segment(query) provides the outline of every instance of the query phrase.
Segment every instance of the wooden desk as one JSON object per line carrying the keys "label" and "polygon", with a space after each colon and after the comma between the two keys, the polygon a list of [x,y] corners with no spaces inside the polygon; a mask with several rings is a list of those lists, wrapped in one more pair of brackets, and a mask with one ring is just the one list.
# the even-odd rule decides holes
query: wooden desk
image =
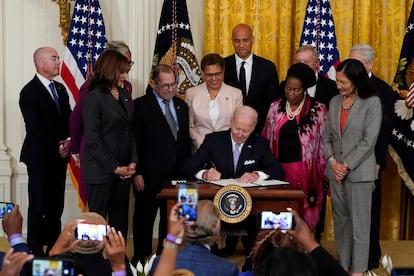
{"label": "wooden desk", "polygon": [[[291,185],[282,185],[280,186],[258,187],[246,188],[252,199],[252,208],[251,215],[255,215],[259,212],[264,210],[277,212],[286,211],[287,206],[297,210],[301,215],[302,213],[303,204],[302,202],[305,195],[301,189],[296,189],[289,186]],[[169,185],[162,190],[158,197],[167,200],[167,206],[168,214],[177,201],[178,188],[175,186]],[[202,183],[204,184],[198,184],[199,199],[206,199],[213,200],[216,193],[222,187],[214,184]]]}

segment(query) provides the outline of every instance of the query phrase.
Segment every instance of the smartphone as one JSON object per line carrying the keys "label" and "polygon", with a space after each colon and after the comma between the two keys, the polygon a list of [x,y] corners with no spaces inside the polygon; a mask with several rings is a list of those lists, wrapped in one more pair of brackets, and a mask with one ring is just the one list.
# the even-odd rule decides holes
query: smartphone
{"label": "smartphone", "polygon": [[74,262],[68,259],[44,258],[37,258],[37,257],[32,260],[32,264],[31,269],[32,271],[30,275],[35,276],[75,276],[75,269]]}
{"label": "smartphone", "polygon": [[193,183],[192,184],[184,183],[180,183],[178,187],[178,200],[181,204],[181,206],[179,212],[179,218],[186,216],[187,218],[186,222],[196,221],[197,217],[197,212],[198,192],[198,188],[197,184]]}
{"label": "smartphone", "polygon": [[271,211],[264,211],[260,212],[258,217],[259,223],[259,229],[271,229],[290,230],[294,228],[294,219],[293,214],[289,212],[285,212],[275,213]]}
{"label": "smartphone", "polygon": [[412,268],[396,268],[392,269],[391,274],[391,276],[414,276],[414,267],[410,267]]}
{"label": "smartphone", "polygon": [[79,223],[76,228],[75,231],[75,235],[76,239],[80,240],[99,241],[103,241],[105,235],[106,237],[107,235],[107,225],[105,224],[84,223]]}
{"label": "smartphone", "polygon": [[14,207],[14,203],[8,202],[0,202],[0,218],[3,218],[3,215],[6,213],[11,213]]}

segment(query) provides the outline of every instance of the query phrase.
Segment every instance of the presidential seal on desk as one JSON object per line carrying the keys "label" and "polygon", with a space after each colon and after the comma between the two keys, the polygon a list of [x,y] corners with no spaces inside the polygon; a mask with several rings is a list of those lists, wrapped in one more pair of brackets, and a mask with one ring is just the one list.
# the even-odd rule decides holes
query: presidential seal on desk
{"label": "presidential seal on desk", "polygon": [[251,211],[252,205],[252,200],[250,195],[247,190],[243,188],[238,185],[234,184],[235,185],[228,185],[220,189],[216,194],[214,198],[214,203],[219,210],[221,220],[228,223],[238,223],[242,221],[247,218]]}

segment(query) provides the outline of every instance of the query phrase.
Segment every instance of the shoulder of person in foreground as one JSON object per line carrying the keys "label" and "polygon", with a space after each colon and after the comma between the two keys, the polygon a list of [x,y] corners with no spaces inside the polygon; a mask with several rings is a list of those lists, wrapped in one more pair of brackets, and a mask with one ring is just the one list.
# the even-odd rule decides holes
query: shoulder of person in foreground
{"label": "shoulder of person in foreground", "polygon": [[299,215],[295,210],[288,208],[288,209],[292,214],[293,212],[295,224],[294,229],[287,231],[305,251],[309,253],[315,261],[318,267],[319,275],[331,275],[342,276],[348,275],[347,273],[340,265],[320,244],[315,241],[314,235],[311,231],[309,227],[303,219]]}

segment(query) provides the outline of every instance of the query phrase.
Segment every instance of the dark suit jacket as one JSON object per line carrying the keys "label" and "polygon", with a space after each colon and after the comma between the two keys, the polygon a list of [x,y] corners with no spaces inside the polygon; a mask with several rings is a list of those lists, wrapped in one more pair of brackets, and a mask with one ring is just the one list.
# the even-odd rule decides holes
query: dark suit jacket
{"label": "dark suit jacket", "polygon": [[369,81],[371,88],[377,95],[381,100],[383,114],[379,137],[375,146],[375,154],[377,162],[380,166],[382,171],[385,167],[386,159],[386,154],[388,151],[388,146],[390,142],[392,131],[394,125],[393,121],[394,115],[394,104],[393,95],[394,93],[392,89],[387,83],[373,75],[372,75]]}
{"label": "dark suit jacket", "polygon": [[128,92],[124,89],[118,88],[121,104],[115,99],[109,91],[103,92],[97,88],[86,94],[83,105],[83,118],[86,141],[81,164],[82,168],[82,174],[86,183],[95,184],[111,183],[116,176],[113,172],[117,166],[124,166],[137,161],[134,133],[132,127],[132,121],[133,117],[129,100]]}
{"label": "dark suit jacket", "polygon": [[271,153],[268,140],[253,134],[247,139],[242,148],[239,158],[236,173],[234,171],[231,135],[229,130],[207,134],[204,141],[197,152],[186,162],[182,169],[183,173],[187,176],[193,176],[202,169],[205,164],[213,163],[217,169],[221,174],[221,179],[232,178],[240,178],[244,172],[261,171],[269,175],[269,179],[284,179],[284,172],[279,163]]}
{"label": "dark suit jacket", "polygon": [[[249,84],[247,96],[243,95],[243,104],[253,107],[258,113],[258,122],[254,132],[260,134],[264,124],[270,104],[281,96],[278,90],[279,82],[276,67],[273,62],[253,54],[253,62],[250,85]],[[234,54],[225,58],[225,71],[224,82],[227,84],[242,89],[238,82],[235,54]]]}
{"label": "dark suit jacket", "polygon": [[190,147],[188,105],[181,99],[177,97],[173,98],[174,105],[178,121],[178,127],[177,140],[175,140],[170,128],[152,90],[150,92],[143,96],[134,100],[134,127],[137,145],[137,150],[139,163],[137,167],[137,174],[142,174],[144,178],[146,191],[159,192],[166,183],[173,178],[179,177],[177,170],[190,155],[191,145]]}
{"label": "dark suit jacket", "polygon": [[65,88],[61,83],[54,81],[54,83],[59,99],[61,114],[58,110],[53,99],[48,90],[42,83],[36,75],[32,80],[25,85],[21,91],[19,103],[22,114],[25,122],[26,136],[22,146],[20,160],[28,166],[40,166],[44,165],[46,160],[53,158],[67,163],[69,159],[64,159],[60,158],[59,149],[59,141],[64,140],[69,136],[69,117],[71,112],[68,95]]}
{"label": "dark suit jacket", "polygon": [[[324,104],[327,109],[329,109],[329,103],[332,98],[339,93],[336,85],[335,81],[334,81],[319,74],[318,79],[316,85],[316,89],[314,99],[319,102]],[[280,87],[280,91],[282,91],[282,97],[285,98],[284,89],[285,91],[286,80],[285,80],[281,82]]]}
{"label": "dark suit jacket", "polygon": [[318,275],[323,276],[328,276],[332,275],[339,276],[347,276],[348,274],[336,260],[322,247],[320,246],[311,251],[310,254],[313,258],[317,264],[319,273]]}
{"label": "dark suit jacket", "polygon": [[[24,252],[29,253],[29,249],[26,243],[20,243],[13,246],[14,252]],[[0,252],[0,271],[2,267],[5,254],[5,252]]]}
{"label": "dark suit jacket", "polygon": [[[230,262],[211,253],[208,248],[200,244],[191,244],[191,243],[182,248],[178,253],[176,263],[176,269],[186,269],[194,273],[194,275],[201,276],[229,276],[238,275],[238,269],[236,265]],[[154,275],[153,274],[159,262],[159,256],[154,260],[150,275]]]}

